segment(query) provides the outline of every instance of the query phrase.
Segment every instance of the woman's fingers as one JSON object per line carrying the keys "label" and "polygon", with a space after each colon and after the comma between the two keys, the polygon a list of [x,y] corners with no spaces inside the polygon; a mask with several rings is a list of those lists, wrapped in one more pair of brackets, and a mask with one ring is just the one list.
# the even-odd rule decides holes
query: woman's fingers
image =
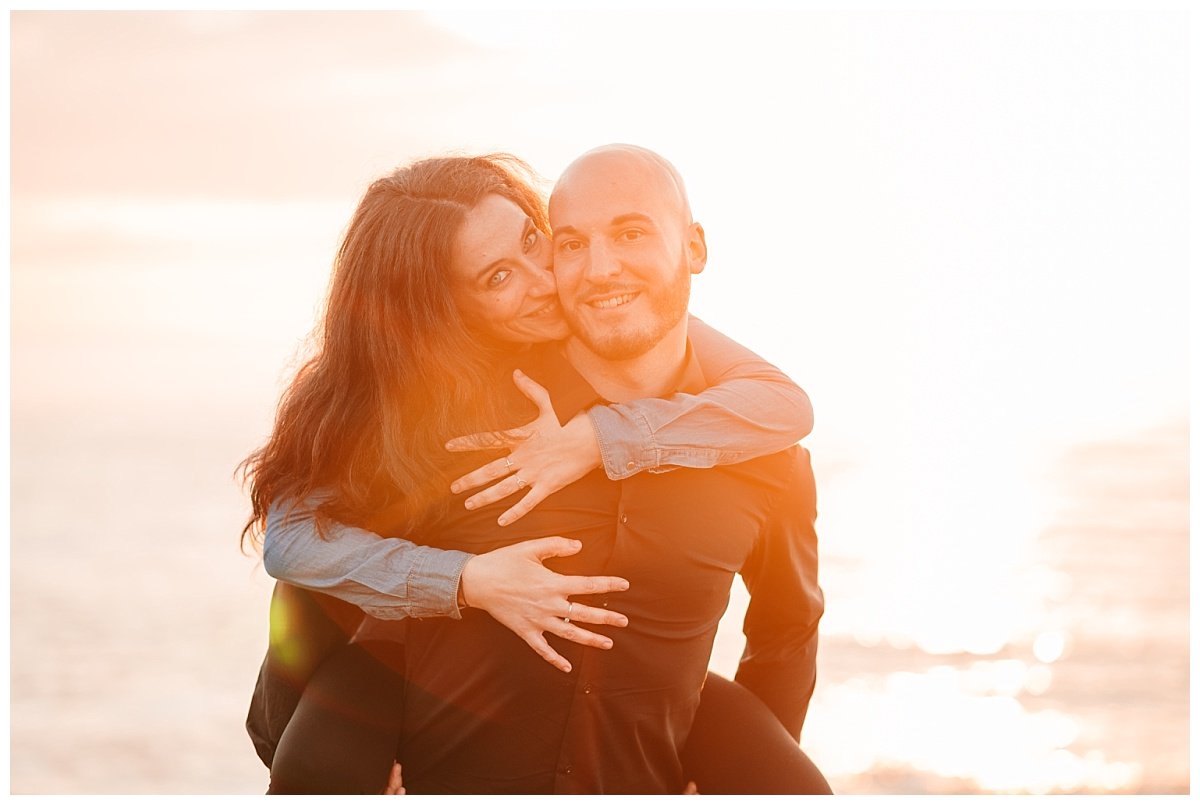
{"label": "woman's fingers", "polygon": [[508,447],[508,443],[503,432],[499,431],[492,432],[480,432],[452,438],[445,444],[445,449],[452,452],[465,452]]}
{"label": "woman's fingers", "polygon": [[527,514],[548,496],[542,484],[534,487],[512,507],[506,511],[498,518],[497,523],[502,527],[512,524]]}
{"label": "woman's fingers", "polygon": [[457,494],[468,489],[472,489],[512,474],[511,459],[500,458],[490,462],[475,470],[455,480],[451,485],[451,493]]}
{"label": "woman's fingers", "polygon": [[[513,506],[498,517],[497,523],[501,526],[507,526],[529,513],[553,491],[558,491],[542,483],[531,483],[517,472],[466,499],[463,505],[468,509],[476,509],[493,503],[525,490],[526,494]],[[464,488],[471,488],[459,484],[473,481],[472,474],[456,481],[451,488],[454,494]],[[481,473],[492,471],[486,467],[476,472]]]}
{"label": "woman's fingers", "polygon": [[445,449],[452,452],[464,452],[511,447],[529,438],[530,434],[529,425],[508,430],[479,432],[452,438],[445,444]]}
{"label": "woman's fingers", "polygon": [[470,497],[464,502],[465,508],[470,509],[480,508],[529,488],[527,483],[517,475],[512,475]]}
{"label": "woman's fingers", "polygon": [[610,648],[613,639],[582,628],[578,624],[592,624],[617,627],[626,626],[627,618],[622,613],[567,600],[570,595],[618,592],[627,589],[629,584],[624,578],[605,576],[562,576],[545,567],[543,563],[548,558],[574,555],[582,549],[582,542],[558,536],[531,539],[472,557],[463,568],[461,580],[462,589],[468,603],[489,613],[495,620],[515,633],[546,661],[565,672],[570,672],[571,664],[546,641],[547,633],[588,646]]}
{"label": "woman's fingers", "polygon": [[546,630],[563,638],[582,645],[602,649],[610,649],[614,643],[608,637],[591,632],[577,626],[573,621],[569,623],[563,619],[553,618]]}
{"label": "woman's fingers", "polygon": [[388,782],[383,792],[386,795],[402,795],[406,793],[403,787],[402,780],[401,765],[395,761],[390,773]]}
{"label": "woman's fingers", "polygon": [[527,633],[519,633],[520,637],[541,657],[557,669],[566,673],[570,673],[571,669],[570,663],[553,649],[545,639],[543,633],[538,631],[531,631]]}
{"label": "woman's fingers", "polygon": [[623,591],[628,589],[630,583],[625,579],[619,577],[597,576],[564,576],[562,579],[565,596],[598,594]]}
{"label": "woman's fingers", "polygon": [[555,416],[553,405],[548,391],[542,386],[531,379],[518,369],[513,371],[513,379],[519,390],[538,407],[540,415],[546,415]]}
{"label": "woman's fingers", "polygon": [[512,546],[509,549],[521,554],[541,564],[547,558],[571,556],[579,552],[583,547],[581,541],[558,536],[551,536],[527,540]]}
{"label": "woman's fingers", "polygon": [[627,617],[621,613],[607,609],[588,606],[573,601],[570,611],[570,619],[572,623],[578,622],[617,627],[625,627],[628,623]]}

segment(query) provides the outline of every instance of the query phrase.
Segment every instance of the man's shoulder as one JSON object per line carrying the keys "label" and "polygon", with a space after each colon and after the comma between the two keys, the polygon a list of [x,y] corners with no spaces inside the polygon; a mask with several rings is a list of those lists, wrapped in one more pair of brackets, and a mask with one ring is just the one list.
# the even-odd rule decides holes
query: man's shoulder
{"label": "man's shoulder", "polygon": [[712,511],[714,506],[723,509],[733,505],[740,510],[757,513],[756,517],[769,518],[775,510],[788,508],[785,499],[800,492],[805,498],[814,487],[808,450],[797,444],[777,452],[736,463],[722,464],[706,468],[679,467],[661,473],[653,471],[641,474],[625,481],[652,485],[663,495],[684,495],[695,509]]}
{"label": "man's shoulder", "polygon": [[753,485],[762,489],[770,498],[770,516],[786,517],[796,514],[815,516],[815,505],[816,489],[810,452],[802,445],[798,443],[783,450],[733,465],[728,465],[726,469],[736,475],[742,475]]}

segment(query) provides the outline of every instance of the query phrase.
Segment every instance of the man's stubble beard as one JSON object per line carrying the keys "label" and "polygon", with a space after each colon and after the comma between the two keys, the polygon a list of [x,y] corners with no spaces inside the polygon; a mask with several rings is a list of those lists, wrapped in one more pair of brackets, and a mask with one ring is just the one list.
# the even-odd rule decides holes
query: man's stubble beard
{"label": "man's stubble beard", "polygon": [[574,310],[563,306],[563,313],[574,336],[592,352],[605,360],[616,361],[629,360],[643,355],[659,343],[686,315],[690,296],[691,274],[685,256],[670,285],[651,295],[651,316],[641,327],[636,323],[626,327],[595,332],[588,330],[582,320],[576,316]]}

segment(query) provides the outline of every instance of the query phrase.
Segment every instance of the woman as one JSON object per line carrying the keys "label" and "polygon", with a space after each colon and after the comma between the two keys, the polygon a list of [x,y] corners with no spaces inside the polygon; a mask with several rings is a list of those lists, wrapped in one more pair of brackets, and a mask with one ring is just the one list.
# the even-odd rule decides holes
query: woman
{"label": "woman", "polygon": [[[247,461],[255,511],[245,533],[253,535],[264,526],[273,500],[315,500],[315,522],[323,526],[337,520],[370,530],[375,524],[395,523],[398,537],[436,532],[437,517],[450,502],[444,491],[467,465],[448,462],[441,446],[453,434],[513,421],[513,400],[497,393],[498,381],[521,356],[521,346],[560,338],[567,333],[557,309],[549,263],[546,216],[540,198],[511,172],[515,162],[494,158],[425,160],[374,184],[357,211],[338,256],[320,353],[304,366],[284,398],[270,443]],[[576,469],[547,474],[538,471],[531,439],[481,472],[490,479],[509,471],[512,477],[473,499],[487,503],[528,485],[539,500],[599,464],[599,450],[586,451],[578,462],[545,463],[542,469],[569,464]],[[525,212],[525,226],[491,250],[497,258],[480,265],[477,254],[462,254],[463,233],[476,225],[475,208],[498,203]],[[561,429],[544,403],[534,432],[547,438],[590,431],[573,421]],[[547,627],[578,643],[594,639],[560,618],[573,610],[564,595]],[[471,563],[484,564],[482,556],[461,562],[462,594],[469,605],[485,601],[472,595]],[[579,606],[574,620],[614,625],[614,614]],[[537,501],[526,499],[503,518],[515,519]],[[465,488],[481,477],[473,472],[457,484]],[[499,615],[498,621],[522,633]]]}

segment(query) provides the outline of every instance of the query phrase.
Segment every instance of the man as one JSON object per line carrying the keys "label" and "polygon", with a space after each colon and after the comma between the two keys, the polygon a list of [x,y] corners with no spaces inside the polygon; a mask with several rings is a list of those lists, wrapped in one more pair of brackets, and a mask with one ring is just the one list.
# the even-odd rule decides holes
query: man
{"label": "man", "polygon": [[[723,468],[644,474],[614,483],[597,471],[548,498],[523,520],[522,535],[561,534],[584,543],[579,555],[546,563],[562,573],[618,575],[631,583],[618,601],[629,622],[606,652],[551,639],[573,668],[566,676],[535,657],[516,637],[482,613],[468,611],[458,623],[443,619],[410,622],[406,638],[404,732],[400,753],[408,792],[579,793],[676,793],[683,788],[678,755],[693,721],[719,619],[725,610],[733,574],[741,571],[752,594],[746,620],[747,647],[736,679],[762,699],[791,734],[798,739],[814,684],[817,624],[824,607],[816,580],[815,493],[807,452],[798,448]],[[706,382],[688,349],[686,316],[691,276],[704,270],[707,254],[703,229],[692,220],[683,185],[674,169],[657,154],[630,146],[610,146],[587,153],[569,167],[557,184],[550,201],[555,270],[563,309],[574,334],[563,350],[550,346],[532,359],[525,372],[547,387],[563,421],[589,405],[701,389]],[[456,512],[436,545],[479,553],[517,538],[495,525],[493,511]],[[607,595],[574,598],[579,604],[608,607]]]}

